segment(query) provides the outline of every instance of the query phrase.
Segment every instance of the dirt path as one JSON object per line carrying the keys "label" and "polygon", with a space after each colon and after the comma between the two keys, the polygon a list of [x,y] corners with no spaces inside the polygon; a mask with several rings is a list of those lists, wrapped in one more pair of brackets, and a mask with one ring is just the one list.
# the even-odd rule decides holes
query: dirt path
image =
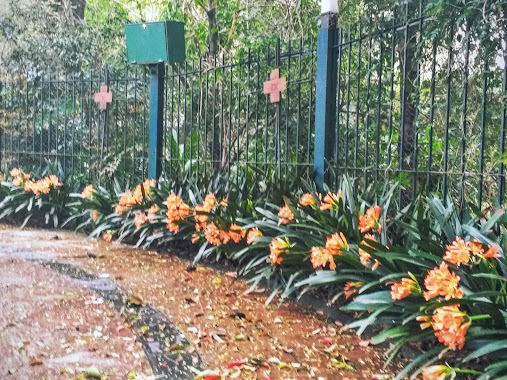
{"label": "dirt path", "polygon": [[4,254],[0,247],[0,291],[2,295],[0,299],[0,378],[4,380],[45,379],[67,379],[89,374],[100,374],[102,378],[117,379],[127,379],[129,375],[141,379],[152,374],[150,366],[145,357],[142,346],[137,343],[136,338],[122,317],[99,298],[68,278],[38,264],[22,260],[13,259]]}
{"label": "dirt path", "polygon": [[[0,341],[1,354],[9,356],[9,365],[0,364],[0,379],[12,367],[21,373],[46,375],[47,378],[73,378],[69,376],[57,377],[62,367],[53,365],[56,361],[51,359],[84,351],[82,347],[70,345],[66,340],[76,335],[76,326],[87,326],[87,339],[97,339],[101,343],[90,344],[92,351],[86,354],[101,360],[86,362],[97,367],[104,361],[101,371],[110,378],[127,379],[130,372],[149,375],[148,363],[133,340],[128,345],[122,339],[133,335],[131,329],[118,329],[126,323],[104,303],[96,304],[92,295],[76,283],[39,264],[25,261],[39,256],[73,265],[117,284],[141,303],[150,305],[165,314],[188,339],[189,344],[178,348],[168,340],[159,347],[162,352],[178,351],[183,354],[200,353],[202,369],[216,370],[230,378],[247,379],[322,379],[326,380],[369,379],[388,379],[390,371],[383,371],[384,353],[371,347],[352,332],[342,328],[341,322],[330,323],[318,312],[305,310],[291,303],[275,304],[265,307],[266,294],[244,294],[249,287],[244,281],[234,279],[232,273],[221,273],[203,266],[192,272],[186,270],[189,263],[174,256],[136,249],[116,243],[110,244],[67,232],[38,230],[18,230],[0,225],[0,270],[11,270],[10,280],[0,279],[0,290],[9,285],[6,281],[16,281],[2,302],[10,302],[12,308],[25,307],[34,310],[32,318],[19,322],[14,311],[1,307],[0,316],[2,332],[8,325],[13,339]],[[20,346],[26,340],[32,342],[47,334],[49,350],[30,351]],[[29,366],[30,355],[45,353],[41,365]],[[16,336],[14,324],[21,330],[34,329],[29,338]],[[18,272],[25,268],[27,280],[21,285],[14,274]],[[148,329],[143,332],[145,341],[159,339]],[[95,326],[102,326],[101,337],[94,338]],[[46,282],[54,283],[54,294],[49,290]],[[44,306],[52,310],[46,319]],[[17,359],[20,350],[24,352],[23,360]],[[50,323],[38,322],[41,316]],[[60,292],[70,298],[61,300]],[[41,298],[41,293],[46,294],[49,299]],[[133,343],[136,349],[131,351]],[[24,379],[18,376],[12,379]]]}

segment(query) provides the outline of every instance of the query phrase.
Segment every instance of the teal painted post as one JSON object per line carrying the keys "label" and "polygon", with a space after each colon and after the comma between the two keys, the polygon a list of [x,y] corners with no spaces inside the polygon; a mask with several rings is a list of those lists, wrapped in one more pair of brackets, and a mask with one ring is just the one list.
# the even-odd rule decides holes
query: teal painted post
{"label": "teal painted post", "polygon": [[148,166],[148,178],[157,180],[160,178],[162,169],[163,143],[163,122],[164,100],[164,88],[165,66],[164,62],[158,64],[150,65],[150,97],[149,120],[149,143]]}
{"label": "teal painted post", "polygon": [[327,13],[320,16],[321,23],[318,35],[317,56],[315,128],[314,153],[314,179],[317,189],[320,193],[324,193],[324,185],[325,181],[329,182],[329,175],[325,176],[326,170],[326,161],[333,162],[335,141],[337,70],[337,13]]}

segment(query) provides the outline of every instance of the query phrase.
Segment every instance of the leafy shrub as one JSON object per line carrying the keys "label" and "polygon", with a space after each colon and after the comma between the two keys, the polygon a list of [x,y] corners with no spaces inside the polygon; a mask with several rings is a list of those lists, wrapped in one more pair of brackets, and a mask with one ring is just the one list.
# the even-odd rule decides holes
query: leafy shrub
{"label": "leafy shrub", "polygon": [[0,205],[0,219],[9,218],[23,218],[22,227],[31,219],[35,218],[37,223],[43,221],[45,225],[52,223],[54,227],[58,227],[62,218],[67,217],[66,206],[68,202],[68,195],[63,184],[56,175],[48,175],[38,180],[34,180],[30,174],[24,172],[20,169],[13,169],[10,173],[10,179],[5,179],[2,183],[0,194],[4,193]]}

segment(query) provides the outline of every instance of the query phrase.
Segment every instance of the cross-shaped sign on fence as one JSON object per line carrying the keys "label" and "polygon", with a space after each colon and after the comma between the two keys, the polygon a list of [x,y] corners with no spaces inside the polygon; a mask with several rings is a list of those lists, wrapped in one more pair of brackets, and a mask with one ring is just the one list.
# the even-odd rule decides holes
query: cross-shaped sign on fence
{"label": "cross-shaped sign on fence", "polygon": [[281,92],[285,90],[287,86],[287,82],[286,78],[280,78],[280,69],[273,69],[270,74],[270,80],[265,82],[264,81],[263,92],[265,94],[269,94],[271,103],[276,103],[280,102],[281,98]]}
{"label": "cross-shaped sign on fence", "polygon": [[99,109],[102,110],[106,110],[107,108],[107,104],[112,102],[112,92],[108,92],[108,87],[107,85],[103,85],[101,86],[100,87],[100,92],[96,93],[94,96],[94,101],[99,104]]}

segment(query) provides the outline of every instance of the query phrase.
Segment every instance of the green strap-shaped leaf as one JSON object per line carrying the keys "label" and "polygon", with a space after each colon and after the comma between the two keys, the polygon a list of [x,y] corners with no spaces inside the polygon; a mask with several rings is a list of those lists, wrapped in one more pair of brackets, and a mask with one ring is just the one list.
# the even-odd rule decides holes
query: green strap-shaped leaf
{"label": "green strap-shaped leaf", "polygon": [[505,340],[501,340],[490,343],[474,351],[468,355],[463,359],[463,362],[467,362],[474,359],[499,351],[503,350],[507,350],[507,339],[503,339]]}

